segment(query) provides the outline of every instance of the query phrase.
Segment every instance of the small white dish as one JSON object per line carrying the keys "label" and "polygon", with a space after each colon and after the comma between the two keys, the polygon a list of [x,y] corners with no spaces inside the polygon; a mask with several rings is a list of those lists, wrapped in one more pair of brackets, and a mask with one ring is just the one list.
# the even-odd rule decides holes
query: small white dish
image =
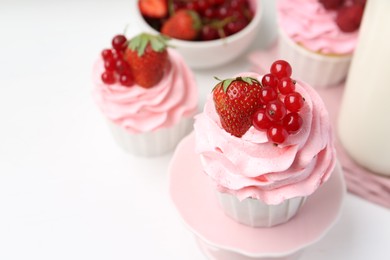
{"label": "small white dish", "polygon": [[[252,20],[244,29],[237,33],[222,39],[207,41],[188,41],[173,39],[170,41],[170,45],[174,46],[179,53],[180,53],[191,68],[200,69],[215,67],[225,64],[237,58],[244,53],[254,40],[259,30],[259,26],[263,10],[259,0],[249,0],[251,7],[254,12],[254,16]],[[138,10],[134,14],[136,15],[138,24],[141,25],[142,30],[155,34],[160,33],[146,23],[139,10],[138,5],[138,1],[132,1],[134,10]]]}

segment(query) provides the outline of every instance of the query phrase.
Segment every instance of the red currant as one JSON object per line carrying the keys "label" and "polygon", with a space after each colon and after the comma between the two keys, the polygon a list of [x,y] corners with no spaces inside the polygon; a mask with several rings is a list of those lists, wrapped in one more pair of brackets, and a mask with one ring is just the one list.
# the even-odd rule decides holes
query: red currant
{"label": "red currant", "polygon": [[115,71],[116,67],[115,60],[111,59],[106,60],[104,62],[104,66],[107,71],[113,71],[111,72]]}
{"label": "red currant", "polygon": [[206,12],[204,11],[208,9],[210,5],[208,1],[206,0],[198,0],[198,11],[202,13]]}
{"label": "red currant", "polygon": [[109,59],[113,59],[113,54],[111,49],[104,49],[101,54],[103,59],[105,60]]}
{"label": "red currant", "polygon": [[201,30],[201,39],[205,41],[214,40],[214,39],[218,39],[219,37],[218,31],[212,27],[208,25],[205,25]]}
{"label": "red currant", "polygon": [[297,112],[302,108],[304,104],[304,100],[302,96],[297,92],[293,92],[285,96],[284,103],[287,109],[292,112]]}
{"label": "red currant", "polygon": [[[217,14],[217,13],[216,9],[212,8],[207,8],[204,12],[204,17],[211,19],[216,18]],[[206,24],[205,26],[207,26]]]}
{"label": "red currant", "polygon": [[288,113],[283,120],[283,126],[287,131],[289,134],[293,134],[298,132],[301,128],[303,124],[303,120],[301,116],[296,112],[291,112],[293,113]]}
{"label": "red currant", "polygon": [[241,7],[244,1],[240,0],[231,0],[230,4],[233,9],[239,9],[237,10],[241,9]]}
{"label": "red currant", "polygon": [[290,64],[287,61],[283,60],[276,60],[271,66],[270,70],[271,74],[275,75],[277,78],[281,79],[285,77],[291,77],[292,73],[292,69]]}
{"label": "red currant", "polygon": [[192,1],[194,2],[188,2],[186,5],[186,9],[195,11],[199,11],[199,6],[197,1]]}
{"label": "red currant", "polygon": [[212,5],[220,5],[224,3],[226,1],[224,0],[209,0],[209,3]]}
{"label": "red currant", "polygon": [[115,75],[114,73],[109,71],[106,71],[102,73],[101,77],[102,81],[106,84],[114,84],[116,82]]}
{"label": "red currant", "polygon": [[115,61],[116,71],[119,74],[121,74],[130,70],[130,66],[129,65],[125,60],[122,59],[118,59]]}
{"label": "red currant", "polygon": [[360,26],[364,11],[364,5],[362,4],[354,4],[347,6],[342,6],[344,7],[338,9],[337,12],[336,23],[340,30],[344,32],[352,32],[358,29]]}
{"label": "red currant", "polygon": [[269,73],[264,75],[261,81],[263,87],[267,87],[267,86],[271,87],[275,89],[277,88],[278,82],[279,81],[277,77]]}
{"label": "red currant", "polygon": [[123,51],[125,50],[127,46],[126,44],[127,40],[125,36],[123,35],[116,35],[112,40],[112,47],[117,51]]}
{"label": "red currant", "polygon": [[223,19],[227,17],[228,17],[229,13],[228,7],[223,5],[224,6],[222,6],[218,9],[217,10],[218,18]]}
{"label": "red currant", "polygon": [[290,78],[282,78],[278,83],[278,89],[281,94],[286,95],[295,91],[295,81]]}
{"label": "red currant", "polygon": [[287,138],[289,134],[288,133],[286,129],[281,125],[274,125],[270,127],[269,127],[267,131],[267,135],[268,139],[274,143],[279,144],[283,143]]}
{"label": "red currant", "polygon": [[114,60],[123,59],[123,53],[120,51],[118,51],[114,49],[113,51],[112,49],[113,58]]}
{"label": "red currant", "polygon": [[175,12],[179,10],[184,8],[185,6],[185,4],[181,2],[176,2],[176,0],[173,4],[173,8]]}
{"label": "red currant", "polygon": [[252,122],[254,127],[259,130],[267,130],[271,125],[272,124],[268,117],[265,114],[265,110],[263,109],[259,109],[254,113]]}
{"label": "red currant", "polygon": [[238,19],[234,21],[229,23],[226,25],[226,29],[229,36],[230,35],[236,33],[240,31],[247,26],[248,22],[244,19]]}
{"label": "red currant", "polygon": [[237,20],[242,19],[245,21],[247,20],[245,14],[243,12],[242,7],[240,7],[236,8],[231,5],[229,6],[228,7],[228,11],[230,18],[231,16],[233,20]]}
{"label": "red currant", "polygon": [[132,75],[129,73],[123,73],[125,74],[121,74],[119,78],[119,81],[122,86],[124,86],[128,87],[133,85],[134,84],[134,80]]}
{"label": "red currant", "polygon": [[275,101],[270,101],[266,106],[265,113],[266,111],[266,116],[273,122],[277,122],[281,120],[285,117],[287,111],[285,106],[282,102],[278,100],[273,100]]}
{"label": "red currant", "polygon": [[261,87],[260,98],[260,99],[263,104],[267,104],[271,101],[276,100],[277,96],[278,97],[277,93],[275,89],[271,87],[263,87],[262,89]]}

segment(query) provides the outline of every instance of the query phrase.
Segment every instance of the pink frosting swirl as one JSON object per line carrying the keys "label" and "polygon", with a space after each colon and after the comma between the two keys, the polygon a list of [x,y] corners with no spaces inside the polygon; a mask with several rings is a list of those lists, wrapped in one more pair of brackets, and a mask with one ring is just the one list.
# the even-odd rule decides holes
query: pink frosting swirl
{"label": "pink frosting swirl", "polygon": [[95,100],[100,108],[107,118],[126,129],[131,133],[142,133],[170,127],[179,122],[182,117],[192,117],[197,111],[198,92],[194,76],[177,52],[169,50],[169,54],[171,65],[170,70],[156,86],[148,89],[143,88],[137,85],[130,87],[124,87],[119,84],[108,85],[103,83],[100,76],[104,69],[103,59],[98,60],[95,65],[93,71],[93,76],[95,85],[94,94]]}
{"label": "pink frosting swirl", "polygon": [[294,41],[302,45],[306,48],[314,52],[320,52],[326,54],[352,54],[357,44],[358,36],[358,31],[347,33],[342,32],[338,27],[335,21],[336,15],[336,11],[326,10],[318,0],[280,0],[278,3],[278,16],[281,29]]}
{"label": "pink frosting swirl", "polygon": [[[305,104],[300,113],[304,121],[302,128],[297,134],[289,136],[283,145],[276,146],[269,142],[265,132],[259,131],[252,127],[239,139],[222,129],[211,94],[206,103],[202,114],[197,115],[194,127],[196,136],[196,150],[200,155],[205,173],[213,180],[219,191],[235,195],[241,200],[249,197],[259,199],[268,204],[278,204],[287,199],[299,196],[307,196],[313,193],[321,184],[327,180],[334,168],[336,160],[335,151],[328,113],[321,99],[315,91],[305,83],[298,81],[295,88],[305,99]],[[242,75],[250,75],[261,80],[261,75],[246,73]]]}

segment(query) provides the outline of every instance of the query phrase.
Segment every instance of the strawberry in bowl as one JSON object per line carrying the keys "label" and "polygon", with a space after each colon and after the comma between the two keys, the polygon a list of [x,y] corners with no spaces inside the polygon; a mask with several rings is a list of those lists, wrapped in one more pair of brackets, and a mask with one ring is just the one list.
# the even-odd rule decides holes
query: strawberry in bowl
{"label": "strawberry in bowl", "polygon": [[166,35],[176,39],[196,41],[205,41],[219,39],[237,33],[246,27],[251,21],[254,15],[248,0],[227,0],[225,1],[217,0],[141,0],[138,3],[140,12],[147,23],[155,29]]}

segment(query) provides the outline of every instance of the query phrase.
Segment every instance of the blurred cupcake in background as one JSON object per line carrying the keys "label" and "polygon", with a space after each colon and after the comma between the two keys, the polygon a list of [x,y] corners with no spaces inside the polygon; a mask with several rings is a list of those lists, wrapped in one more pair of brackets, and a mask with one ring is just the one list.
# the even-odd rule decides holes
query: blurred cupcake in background
{"label": "blurred cupcake in background", "polygon": [[277,5],[277,12],[279,25],[280,43],[279,41],[280,58],[288,60],[294,68],[294,72],[297,77],[315,87],[321,88],[336,85],[341,82],[346,78],[353,53],[357,43],[360,24],[363,14],[365,5],[365,1],[361,0],[280,0]]}
{"label": "blurred cupcake in background", "polygon": [[198,94],[194,76],[178,53],[167,48],[167,39],[162,36],[143,33],[129,40],[123,35],[118,35],[113,38],[112,43],[113,48],[103,50],[101,56],[93,67],[94,95],[95,101],[106,118],[114,138],[120,147],[132,154],[144,156],[154,156],[164,154],[174,149],[179,141],[192,130],[193,116],[197,112]]}

